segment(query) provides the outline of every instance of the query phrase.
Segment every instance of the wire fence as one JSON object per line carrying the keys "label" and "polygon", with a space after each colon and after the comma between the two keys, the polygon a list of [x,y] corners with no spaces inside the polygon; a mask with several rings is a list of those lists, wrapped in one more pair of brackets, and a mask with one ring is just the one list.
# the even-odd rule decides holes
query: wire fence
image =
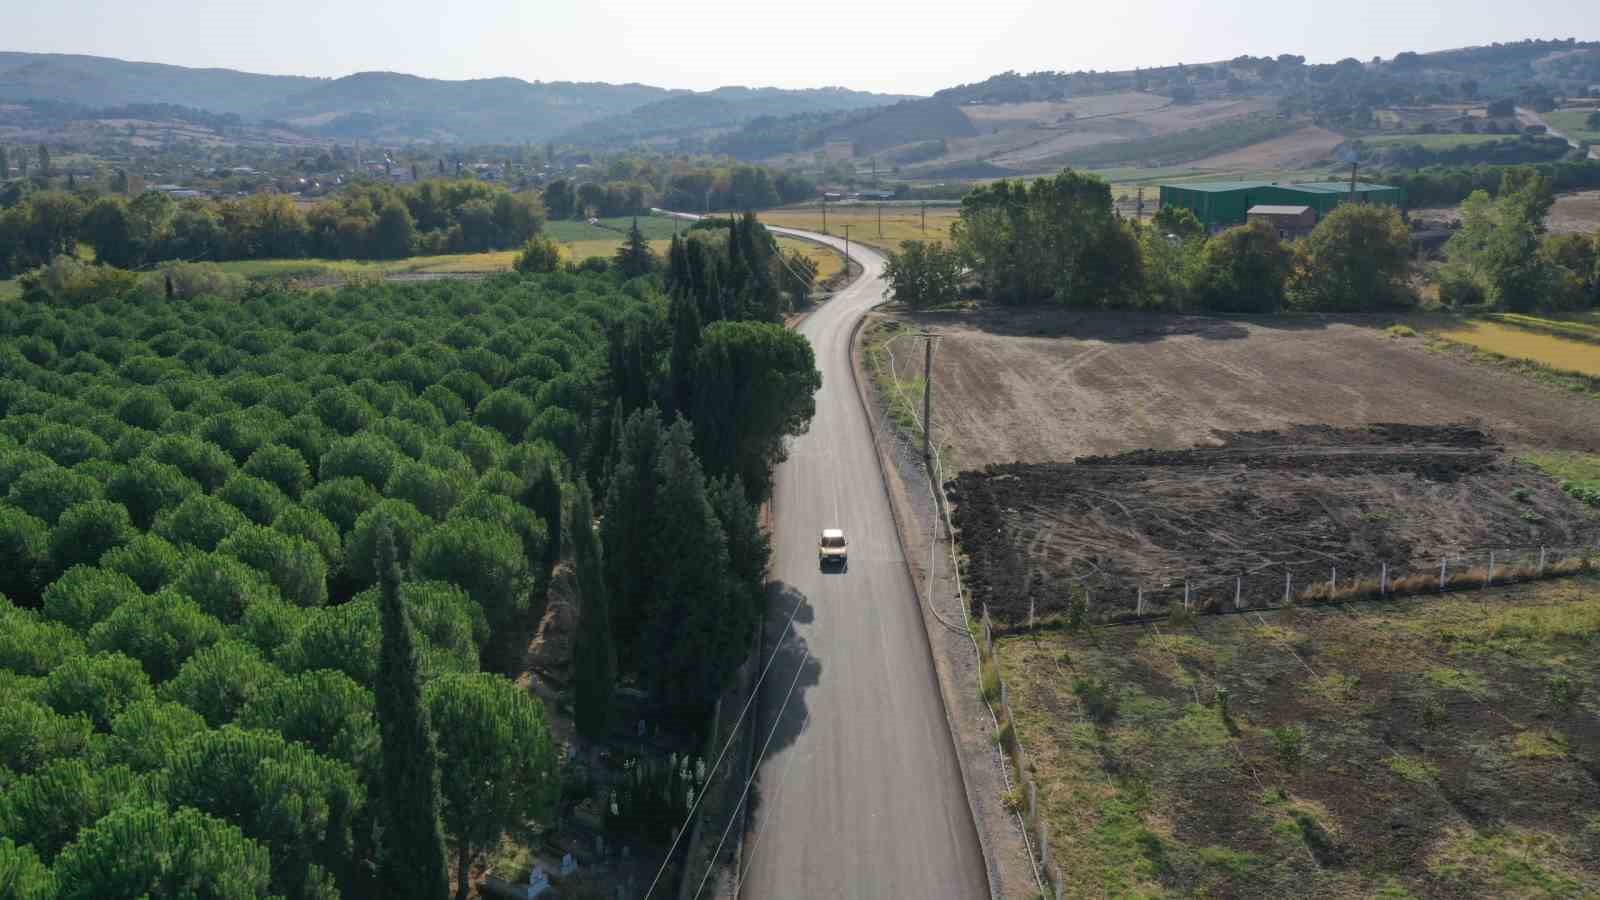
{"label": "wire fence", "polygon": [[1572,575],[1595,569],[1600,562],[1600,547],[1592,546],[1453,548],[1397,561],[1387,560],[1354,564],[1339,559],[1266,564],[1250,571],[1226,574],[1156,573],[1140,577],[1093,571],[1076,578],[1045,580],[1026,563],[990,583],[978,602],[993,616],[1002,632],[1024,628],[1125,622],[1181,614],[1215,614],[1320,603],[1370,600],[1473,589]]}

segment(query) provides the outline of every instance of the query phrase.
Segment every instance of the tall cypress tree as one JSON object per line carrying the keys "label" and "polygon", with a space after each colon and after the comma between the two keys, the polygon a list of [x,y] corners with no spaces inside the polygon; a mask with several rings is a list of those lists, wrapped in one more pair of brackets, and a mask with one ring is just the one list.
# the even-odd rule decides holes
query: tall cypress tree
{"label": "tall cypress tree", "polygon": [[700,343],[701,321],[697,304],[685,291],[675,292],[670,302],[669,315],[673,333],[669,372],[671,394],[669,415],[691,415],[693,398],[693,375]]}
{"label": "tall cypress tree", "polygon": [[6,149],[0,145],[0,182],[9,178],[9,158]]}
{"label": "tall cypress tree", "polygon": [[637,666],[641,626],[649,618],[653,597],[654,570],[650,566],[650,547],[656,536],[652,532],[657,490],[657,456],[661,435],[659,413],[653,406],[630,414],[619,434],[606,499],[601,535],[606,554],[604,562],[607,589],[612,607],[613,633],[620,659]]}
{"label": "tall cypress tree", "polygon": [[382,640],[375,697],[382,742],[382,793],[384,829],[378,878],[384,897],[445,898],[449,889],[444,839],[440,819],[440,789],[435,744],[422,694],[418,654],[399,590],[401,578],[393,534],[385,525],[378,534],[376,563],[380,577],[380,609]]}
{"label": "tall cypress tree", "polygon": [[586,487],[579,486],[575,493],[568,532],[573,546],[581,601],[576,645],[574,650],[575,680],[575,723],[581,735],[591,739],[601,737],[605,732],[616,671],[616,652],[611,627],[611,617],[603,568],[603,549],[594,530],[589,492]]}

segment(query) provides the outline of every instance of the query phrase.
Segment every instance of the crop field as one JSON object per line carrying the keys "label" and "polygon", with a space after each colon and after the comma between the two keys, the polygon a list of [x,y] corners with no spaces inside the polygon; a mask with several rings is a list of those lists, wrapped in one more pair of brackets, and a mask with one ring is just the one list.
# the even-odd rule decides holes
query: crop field
{"label": "crop field", "polygon": [[1223,154],[1266,141],[1281,138],[1298,130],[1299,126],[1273,117],[1247,117],[1212,123],[1194,128],[1137,140],[1109,142],[1067,151],[1051,158],[1050,162],[1089,167],[1122,165],[1138,162],[1146,162],[1157,165],[1171,165]]}
{"label": "crop field", "polygon": [[1456,133],[1454,134],[1392,134],[1364,136],[1360,139],[1363,143],[1374,146],[1397,145],[1418,145],[1431,150],[1444,150],[1489,143],[1503,140],[1508,136],[1501,134],[1478,134]]}
{"label": "crop field", "polygon": [[1529,360],[1551,368],[1600,377],[1600,351],[1595,342],[1600,340],[1600,326],[1557,320],[1540,320],[1529,317],[1503,316],[1497,321],[1464,321],[1429,329],[1429,333],[1438,337],[1511,358]]}
{"label": "crop field", "polygon": [[[849,225],[850,239],[882,249],[895,250],[905,240],[948,241],[950,224],[959,218],[959,209],[951,206],[929,206],[926,211],[926,233],[922,229],[922,214],[919,207],[908,205],[883,206],[881,214],[882,234],[880,238],[878,207],[869,205],[830,205],[826,211],[827,233],[843,236],[844,226]],[[791,207],[761,212],[758,217],[767,225],[824,232],[821,207]]]}
{"label": "crop field", "polygon": [[1012,712],[1011,729],[1021,744],[1069,897],[1584,897],[1600,893],[1600,725],[1600,663],[1591,649],[1600,637],[1600,579],[1587,576],[1445,597],[1275,611],[1095,631],[1086,635],[1052,631],[997,639],[996,649]]}
{"label": "crop field", "polygon": [[1499,548],[1496,564],[1501,579],[1537,575],[1539,548],[1565,548],[1546,561],[1561,566],[1600,539],[1600,519],[1543,472],[1508,457],[1473,428],[1390,425],[1350,429],[1318,427],[1218,435],[1223,445],[1186,450],[1143,450],[1064,463],[999,465],[962,473],[947,486],[967,563],[974,609],[987,608],[1002,626],[1070,614],[1073,604],[1087,605],[1079,614],[1095,621],[1127,619],[1182,607],[1226,611],[1366,592],[1377,593],[1381,564],[1400,591],[1433,590],[1452,564],[1462,585],[1485,581],[1488,548]]}
{"label": "crop field", "polygon": [[1541,114],[1541,116],[1550,127],[1575,141],[1585,141],[1600,142],[1600,130],[1591,129],[1587,125],[1588,117],[1596,110],[1592,109],[1564,109]]}
{"label": "crop field", "polygon": [[1553,233],[1568,233],[1593,234],[1600,231],[1600,191],[1586,191],[1558,195],[1546,221],[1547,228]]}

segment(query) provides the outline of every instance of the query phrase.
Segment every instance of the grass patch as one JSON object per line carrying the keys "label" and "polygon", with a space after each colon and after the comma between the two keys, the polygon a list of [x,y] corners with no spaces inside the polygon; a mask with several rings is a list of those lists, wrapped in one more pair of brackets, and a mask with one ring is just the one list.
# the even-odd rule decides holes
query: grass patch
{"label": "grass patch", "polygon": [[[996,660],[1009,689],[1014,732],[1039,783],[1040,814],[1051,828],[1053,857],[1069,876],[1063,894],[1074,897],[1313,896],[1344,898],[1438,896],[1587,896],[1600,889],[1600,860],[1591,851],[1600,829],[1600,796],[1579,753],[1594,702],[1580,690],[1600,677],[1600,659],[1591,651],[1600,633],[1600,577],[1582,577],[1409,602],[1371,602],[1344,609],[1297,608],[1215,620],[1182,634],[1156,634],[1153,627],[1106,628],[1089,635],[1050,630],[996,639]],[[1472,830],[1451,801],[1465,791],[1495,830]],[[1556,679],[1566,679],[1571,712],[1558,715],[1548,693]],[[1225,685],[1229,717],[1210,699]],[[1413,704],[1432,699],[1431,715],[1418,714]]]}
{"label": "grass patch", "polygon": [[1551,128],[1564,134],[1571,139],[1577,141],[1588,140],[1600,144],[1600,132],[1589,128],[1586,121],[1594,109],[1563,109],[1540,114]]}
{"label": "grass patch", "polygon": [[1565,492],[1590,506],[1600,508],[1600,454],[1562,453],[1540,453],[1524,456],[1523,460],[1557,479]]}
{"label": "grass patch", "polygon": [[897,250],[903,241],[918,240],[946,244],[949,240],[949,226],[959,218],[959,208],[947,206],[928,207],[926,211],[926,227],[924,231],[921,207],[913,205],[883,206],[881,212],[881,234],[879,227],[879,208],[871,205],[829,205],[826,212],[826,228],[823,227],[822,209],[816,206],[790,207],[760,212],[759,217],[764,224],[843,236],[848,224],[850,240],[884,250]]}
{"label": "grass patch", "polygon": [[1459,133],[1442,133],[1438,134],[1388,134],[1367,136],[1360,138],[1362,143],[1369,146],[1419,146],[1429,150],[1446,150],[1492,143],[1506,139],[1509,135],[1497,134]]}
{"label": "grass patch", "polygon": [[1600,354],[1589,341],[1558,336],[1495,321],[1462,321],[1431,331],[1434,336],[1509,358],[1527,360],[1553,369],[1600,378]]}
{"label": "grass patch", "polygon": [[1098,144],[1065,153],[1050,161],[1088,167],[1124,165],[1139,162],[1167,166],[1220,154],[1289,134],[1303,127],[1301,123],[1284,120],[1273,116],[1252,116],[1145,139]]}

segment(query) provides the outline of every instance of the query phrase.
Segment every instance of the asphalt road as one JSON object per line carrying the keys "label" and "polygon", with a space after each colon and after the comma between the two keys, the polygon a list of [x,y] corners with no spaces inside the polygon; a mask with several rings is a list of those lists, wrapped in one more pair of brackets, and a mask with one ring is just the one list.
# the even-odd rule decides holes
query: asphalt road
{"label": "asphalt road", "polygon": [[[775,473],[772,576],[775,586],[768,633],[769,649],[797,605],[792,627],[764,683],[756,734],[758,750],[773,735],[760,764],[745,852],[741,896],[751,898],[987,898],[988,882],[915,593],[903,561],[871,434],[850,373],[850,329],[883,294],[882,256],[852,243],[851,254],[865,269],[864,276],[817,309],[798,329],[811,341],[823,380],[810,430],[792,442],[788,460]],[[849,542],[848,570],[820,572],[815,544],[824,527],[843,527]],[[838,246],[844,242],[823,236],[799,233]]]}

